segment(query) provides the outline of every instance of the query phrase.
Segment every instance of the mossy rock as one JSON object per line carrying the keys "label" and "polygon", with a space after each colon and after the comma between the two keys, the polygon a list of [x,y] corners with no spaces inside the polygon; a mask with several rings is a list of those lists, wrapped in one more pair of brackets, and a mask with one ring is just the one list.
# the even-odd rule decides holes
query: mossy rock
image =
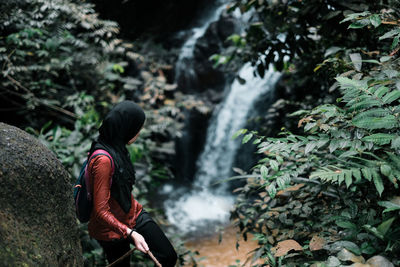
{"label": "mossy rock", "polygon": [[72,192],[69,176],[65,169],[53,153],[36,139],[25,132],[15,127],[0,122],[0,182],[1,186],[0,195],[0,263],[4,266],[83,266],[81,247],[79,239],[79,233],[73,207]]}

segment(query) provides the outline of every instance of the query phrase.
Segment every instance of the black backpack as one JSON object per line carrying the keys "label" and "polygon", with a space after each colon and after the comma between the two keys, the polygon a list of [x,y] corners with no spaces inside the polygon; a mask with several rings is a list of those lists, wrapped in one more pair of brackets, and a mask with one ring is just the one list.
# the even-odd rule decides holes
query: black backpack
{"label": "black backpack", "polygon": [[[80,222],[84,223],[89,221],[91,213],[93,206],[93,201],[91,189],[90,180],[88,169],[88,166],[91,160],[98,156],[103,155],[107,156],[111,160],[112,174],[113,176],[114,172],[114,164],[113,160],[111,156],[107,151],[100,149],[94,151],[90,158],[83,163],[80,173],[74,186],[74,199],[76,211],[77,216]],[[110,188],[112,183],[112,176],[110,182]]]}

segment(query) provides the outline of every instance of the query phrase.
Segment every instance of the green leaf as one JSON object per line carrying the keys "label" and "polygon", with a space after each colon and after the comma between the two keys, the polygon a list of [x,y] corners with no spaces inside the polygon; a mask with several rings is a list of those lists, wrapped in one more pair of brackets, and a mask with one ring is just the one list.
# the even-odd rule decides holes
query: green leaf
{"label": "green leaf", "polygon": [[398,46],[399,42],[399,36],[396,36],[393,40],[391,47],[392,50],[396,48]]}
{"label": "green leaf", "polygon": [[339,140],[333,139],[335,140],[331,140],[329,146],[329,152],[332,153],[338,148],[339,148]]}
{"label": "green leaf", "polygon": [[297,111],[292,113],[287,116],[291,117],[298,116],[302,116],[307,114],[310,112],[307,110],[299,110]]}
{"label": "green leaf", "polygon": [[391,144],[391,148],[395,149],[399,149],[400,147],[400,136],[397,136],[397,137],[393,139]]}
{"label": "green leaf", "polygon": [[311,178],[309,179],[320,178],[321,180],[328,181],[334,183],[334,182],[338,182],[339,184],[344,181],[345,177],[344,172],[345,171],[347,170],[337,170],[333,171],[327,168],[323,168],[323,169],[312,172],[309,177]]}
{"label": "green leaf", "polygon": [[343,153],[338,157],[341,158],[345,158],[353,156],[357,154],[358,154],[358,152],[354,150],[350,150],[348,151],[347,151]]}
{"label": "green leaf", "polygon": [[369,108],[377,106],[381,106],[381,102],[379,100],[375,99],[365,99],[365,100],[358,102],[354,103],[354,101],[349,102],[346,106],[350,107],[349,108],[348,111],[351,112]]}
{"label": "green leaf", "polygon": [[278,185],[278,189],[284,189],[286,184],[284,179],[282,177],[278,177],[276,180],[276,184]]}
{"label": "green leaf", "polygon": [[243,137],[242,144],[244,144],[248,142],[253,136],[253,133],[250,133],[248,134]]}
{"label": "green leaf", "polygon": [[377,227],[377,231],[384,236],[388,231],[393,222],[396,218],[397,217],[393,217],[383,222]]}
{"label": "green leaf", "polygon": [[311,142],[307,143],[307,144],[305,148],[305,152],[303,153],[307,154],[313,150],[314,150],[315,146],[316,148],[317,143],[315,142]]}
{"label": "green leaf", "polygon": [[376,133],[378,134],[373,134],[362,138],[361,140],[367,142],[371,142],[378,145],[383,145],[388,144],[397,136],[393,134],[380,133]]}
{"label": "green leaf", "polygon": [[384,190],[384,186],[380,175],[379,175],[377,171],[373,170],[372,172],[373,180],[374,183],[377,191],[378,191],[379,195],[381,195]]}
{"label": "green leaf", "polygon": [[112,67],[113,71],[121,73],[124,73],[125,70],[124,70],[123,66],[122,66],[118,64],[114,64]]}
{"label": "green leaf", "polygon": [[241,39],[242,39],[240,35],[236,34],[234,34],[230,36],[229,35],[228,40],[230,40],[237,46],[241,43]]}
{"label": "green leaf", "polygon": [[254,140],[253,144],[256,145],[260,143],[261,143],[262,139],[260,138],[258,138]]}
{"label": "green leaf", "polygon": [[352,53],[349,55],[352,62],[354,66],[354,67],[357,71],[361,71],[362,63],[362,58],[360,53]]}
{"label": "green leaf", "polygon": [[342,228],[354,230],[354,231],[357,230],[357,226],[353,223],[349,221],[336,221],[336,224],[340,227]]}
{"label": "green leaf", "polygon": [[354,118],[352,121],[353,125],[357,127],[370,130],[381,129],[390,129],[396,127],[397,127],[397,120],[395,116],[391,115],[388,115],[384,117],[367,117],[359,119]]}
{"label": "green leaf", "polygon": [[383,56],[378,60],[381,60],[379,61],[383,63],[388,61],[393,58],[391,57],[393,56]]}
{"label": "green leaf", "polygon": [[362,175],[366,178],[364,179],[367,179],[369,181],[373,180],[372,179],[372,172],[370,168],[364,168],[362,169],[361,170]]}
{"label": "green leaf", "polygon": [[372,246],[372,244],[368,242],[364,242],[363,244],[362,242],[361,249],[362,253],[366,254],[371,255],[376,253],[376,249],[375,248],[373,244]]}
{"label": "green leaf", "polygon": [[353,119],[354,120],[359,120],[363,118],[370,117],[383,117],[389,115],[391,115],[389,111],[387,109],[379,108],[373,108],[375,109],[366,110],[368,111],[363,111],[356,115]]}
{"label": "green leaf", "polygon": [[378,201],[378,205],[379,205],[386,208],[383,212],[384,213],[397,210],[400,210],[400,205],[395,202],[387,201]]}
{"label": "green leaf", "polygon": [[346,187],[349,188],[349,187],[352,183],[352,172],[347,170],[343,173],[345,174],[345,179]]}
{"label": "green leaf", "polygon": [[352,169],[351,172],[352,170],[352,174],[356,180],[355,182],[360,182],[361,180],[361,171],[358,169]]}
{"label": "green leaf", "polygon": [[336,77],[335,79],[337,80],[342,88],[361,88],[366,89],[367,87],[367,85],[365,81],[356,80],[350,79],[346,77]]}
{"label": "green leaf", "polygon": [[391,69],[386,69],[382,71],[384,72],[383,73],[390,79],[394,79],[392,78],[398,77],[399,73],[397,70]]}
{"label": "green leaf", "polygon": [[274,160],[270,160],[269,163],[271,167],[274,171],[278,171],[279,170],[279,166],[278,162]]}
{"label": "green leaf", "polygon": [[338,175],[338,184],[341,185],[341,184],[344,180],[345,179],[345,175],[343,171],[341,171]]}
{"label": "green leaf", "polygon": [[384,86],[382,86],[378,88],[374,93],[374,95],[380,98],[384,96],[389,90],[390,89]]}
{"label": "green leaf", "polygon": [[305,127],[304,125],[304,130],[307,131],[313,132],[311,131],[315,128],[314,127],[318,126],[317,125],[317,123],[315,122],[308,122],[310,123],[306,123]]}
{"label": "green leaf", "polygon": [[369,21],[365,19],[361,20],[360,20],[353,23],[348,26],[348,29],[359,29],[364,27],[368,25],[369,23]]}
{"label": "green leaf", "polygon": [[268,168],[264,165],[263,164],[260,168],[260,172],[263,179],[266,179],[268,176],[268,172],[269,174]]}
{"label": "green leaf", "polygon": [[390,176],[392,172],[392,168],[389,165],[385,164],[383,165],[381,165],[380,170],[382,174],[388,177]]}
{"label": "green leaf", "polygon": [[370,13],[369,11],[363,11],[365,12],[358,13],[354,13],[346,15],[346,18],[339,22],[341,23],[352,20],[357,19],[360,17],[364,17],[371,14]]}
{"label": "green leaf", "polygon": [[246,134],[245,133],[249,130],[245,129],[241,129],[237,131],[237,133],[236,131],[232,137],[232,139],[235,139],[240,135]]}
{"label": "green leaf", "polygon": [[379,15],[377,14],[375,14],[371,16],[370,19],[371,24],[376,28],[377,27],[381,24],[381,20]]}
{"label": "green leaf", "polygon": [[400,30],[399,29],[395,29],[390,31],[385,33],[385,34],[380,37],[379,36],[379,40],[390,38],[394,36],[399,34],[400,32]]}
{"label": "green leaf", "polygon": [[385,95],[382,99],[383,100],[385,104],[389,104],[396,100],[400,98],[400,91],[398,90],[394,90],[396,91],[393,91]]}
{"label": "green leaf", "polygon": [[384,236],[374,227],[370,225],[364,225],[363,228],[365,229],[376,236],[377,237],[383,240],[384,238]]}
{"label": "green leaf", "polygon": [[326,58],[331,55],[335,54],[339,51],[343,50],[343,48],[334,46],[332,47],[328,47],[330,48],[326,49],[324,56],[324,58]]}
{"label": "green leaf", "polygon": [[379,61],[375,60],[362,60],[363,63],[371,63],[381,65],[381,63]]}
{"label": "green leaf", "polygon": [[270,184],[267,188],[267,191],[270,197],[273,198],[276,196],[276,192],[277,192],[276,188],[274,184]]}

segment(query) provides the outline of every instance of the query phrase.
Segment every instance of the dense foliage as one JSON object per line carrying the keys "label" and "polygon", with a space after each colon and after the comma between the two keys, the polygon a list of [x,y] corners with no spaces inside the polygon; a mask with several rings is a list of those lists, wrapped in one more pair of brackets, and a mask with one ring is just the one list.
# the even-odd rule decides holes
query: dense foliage
{"label": "dense foliage", "polygon": [[[133,99],[145,108],[147,118],[145,127],[140,137],[129,149],[136,168],[138,178],[134,193],[138,200],[152,213],[151,204],[149,200],[157,187],[167,179],[171,179],[171,159],[167,159],[174,143],[164,141],[173,140],[181,125],[176,121],[181,111],[177,103],[182,106],[186,99],[174,99],[175,86],[168,84],[165,72],[171,68],[160,59],[156,62],[150,52],[146,58],[140,55],[139,46],[118,38],[119,26],[114,22],[100,19],[94,10],[94,6],[83,1],[46,0],[22,1],[6,0],[0,7],[0,26],[1,32],[0,43],[1,83],[0,87],[1,121],[16,125],[35,135],[54,152],[71,174],[71,198],[72,186],[92,141],[96,136],[102,117],[114,103],[127,99]],[[81,224],[81,238],[86,264],[90,266],[106,264],[101,249],[97,243],[89,238],[86,225]],[[181,240],[176,236],[172,237],[182,263],[184,255],[192,253],[184,248]],[[134,253],[133,262],[146,262],[149,260],[139,253]],[[156,220],[163,222],[162,212],[157,212]],[[157,47],[146,46],[153,51],[157,51]]]}
{"label": "dense foliage", "polygon": [[[365,31],[363,36],[347,43],[344,31],[340,36],[344,37],[340,47],[331,47],[331,40],[325,40],[326,34],[318,30],[314,41],[320,48],[305,55],[299,51],[294,54],[295,62],[306,61],[311,64],[307,57],[311,55],[319,58],[322,52],[326,57],[322,63],[311,67],[313,71],[327,79],[324,83],[334,84],[331,89],[339,88],[337,102],[320,105],[310,110],[298,110],[292,116],[303,116],[297,123],[305,132],[296,134],[284,129],[277,138],[268,137],[242,129],[237,135],[243,134],[243,144],[253,139],[262,158],[254,168],[244,187],[237,189],[239,193],[234,215],[244,237],[248,233],[255,234],[260,246],[254,254],[254,259],[263,258],[270,266],[308,266],[314,263],[318,266],[335,266],[352,262],[364,262],[364,257],[369,258],[374,255],[384,255],[397,266],[399,262],[400,243],[398,182],[400,157],[399,115],[400,104],[398,52],[399,48],[399,11],[394,4],[390,10],[383,2],[377,2],[358,13],[341,11],[334,4],[320,1],[290,1],[286,4],[277,2],[262,5],[260,1],[244,1],[244,6],[261,5],[259,11],[280,9],[300,13],[313,9],[311,3],[317,2],[327,6],[331,13],[324,13],[341,17],[340,27],[347,26],[347,36],[355,36],[357,31]],[[253,31],[251,26],[246,37],[248,48],[254,58],[260,57],[258,50],[254,48],[262,39],[250,39]],[[292,26],[291,17],[281,25],[281,29],[290,29],[298,25],[299,21],[295,20]],[[256,27],[264,27],[267,22],[261,22]],[[336,75],[335,81],[329,77]],[[334,26],[332,31],[340,29]],[[342,13],[347,14],[343,20]],[[336,1],[339,5],[345,2]]]}
{"label": "dense foliage", "polygon": [[118,76],[121,68],[111,62],[118,40],[114,37],[118,30],[117,24],[109,21],[99,20],[91,5],[70,1],[9,1],[5,1],[2,5],[2,12],[0,24],[2,35],[0,42],[2,73],[2,93],[0,99],[3,108],[9,111],[4,120],[37,127],[45,123],[40,117],[61,119],[64,123],[71,122],[79,116],[73,108],[75,98],[79,97],[79,93],[94,94],[99,102],[105,99],[105,92],[116,85],[114,76]]}

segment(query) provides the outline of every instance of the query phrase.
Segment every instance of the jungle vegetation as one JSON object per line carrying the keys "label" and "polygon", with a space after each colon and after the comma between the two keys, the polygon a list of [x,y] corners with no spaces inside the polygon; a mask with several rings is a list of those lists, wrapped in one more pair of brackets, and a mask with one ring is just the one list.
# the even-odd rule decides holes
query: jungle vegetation
{"label": "jungle vegetation", "polygon": [[[36,136],[55,153],[71,175],[71,188],[76,179],[91,143],[95,137],[103,115],[116,103],[125,99],[131,99],[141,104],[148,112],[145,130],[141,134],[142,138],[129,147],[132,159],[141,177],[135,188],[135,194],[140,202],[146,206],[150,193],[164,181],[173,177],[168,161],[157,159],[160,140],[172,140],[180,125],[176,123],[180,110],[173,98],[164,104],[167,93],[174,89],[174,85],[168,84],[164,71],[168,71],[169,65],[160,59],[156,62],[151,54],[147,53],[145,58],[139,51],[141,46],[119,38],[120,28],[116,22],[101,19],[96,12],[92,3],[83,1],[8,0],[2,2],[0,16],[0,61],[1,65],[0,98],[0,107],[1,121],[17,126]],[[100,266],[105,264],[105,259],[102,255],[102,250],[98,244],[89,238],[86,224],[81,224],[81,240],[86,266]],[[191,253],[184,248],[178,237],[175,241],[182,262],[184,256]],[[148,260],[136,252],[132,260],[136,262],[144,262]],[[159,216],[159,222],[163,222],[163,217]]]}
{"label": "jungle vegetation", "polygon": [[341,266],[357,262],[361,263],[375,255],[385,256],[395,265],[399,264],[400,238],[399,217],[400,204],[398,181],[400,172],[399,165],[399,101],[400,97],[398,56],[400,31],[399,25],[400,11],[398,1],[310,1],[234,1],[231,8],[239,8],[242,13],[253,12],[253,20],[244,34],[230,37],[236,48],[221,56],[231,60],[238,57],[257,66],[257,74],[262,77],[270,64],[285,73],[285,85],[295,92],[299,90],[304,94],[286,97],[289,112],[279,119],[286,120],[280,132],[271,136],[271,130],[260,131],[240,130],[235,136],[243,136],[242,143],[253,143],[261,157],[249,174],[236,178],[248,178],[245,186],[236,189],[238,196],[233,217],[245,239],[248,233],[254,234],[260,246],[248,260],[254,262],[261,257],[270,266]]}
{"label": "jungle vegetation", "polygon": [[[245,178],[245,185],[236,189],[237,199],[232,217],[244,239],[250,233],[256,237],[259,247],[248,260],[262,259],[264,266],[333,266],[350,263],[354,257],[367,259],[375,255],[383,255],[396,265],[400,265],[400,202],[398,183],[400,173],[399,98],[400,4],[394,0],[232,0],[229,9],[252,14],[245,32],[232,35],[226,40],[232,45],[213,57],[217,65],[227,66],[234,62],[251,62],[257,69],[256,75],[263,77],[270,64],[283,73],[277,94],[284,101],[272,119],[280,127],[273,129],[267,126],[266,118],[259,118],[260,130],[242,129],[235,137],[242,135],[244,145],[255,144],[260,159],[249,172],[236,178]],[[173,176],[171,166],[155,156],[160,143],[174,140],[181,127],[182,111],[189,100],[172,92],[175,88],[168,78],[172,60],[153,55],[149,50],[171,57],[159,44],[148,45],[119,37],[120,28],[116,22],[101,18],[92,3],[78,0],[7,0],[2,2],[0,16],[0,57],[1,69],[0,112],[2,121],[21,127],[35,135],[55,152],[70,173],[72,184],[103,116],[113,103],[128,98],[139,102],[149,111],[146,128],[139,142],[130,148],[132,156],[143,176],[136,189],[142,204],[157,185]],[[104,264],[100,248],[89,240],[86,229],[82,224],[82,244],[87,265]],[[179,245],[180,260],[191,253]],[[133,260],[145,260],[138,253]]]}

